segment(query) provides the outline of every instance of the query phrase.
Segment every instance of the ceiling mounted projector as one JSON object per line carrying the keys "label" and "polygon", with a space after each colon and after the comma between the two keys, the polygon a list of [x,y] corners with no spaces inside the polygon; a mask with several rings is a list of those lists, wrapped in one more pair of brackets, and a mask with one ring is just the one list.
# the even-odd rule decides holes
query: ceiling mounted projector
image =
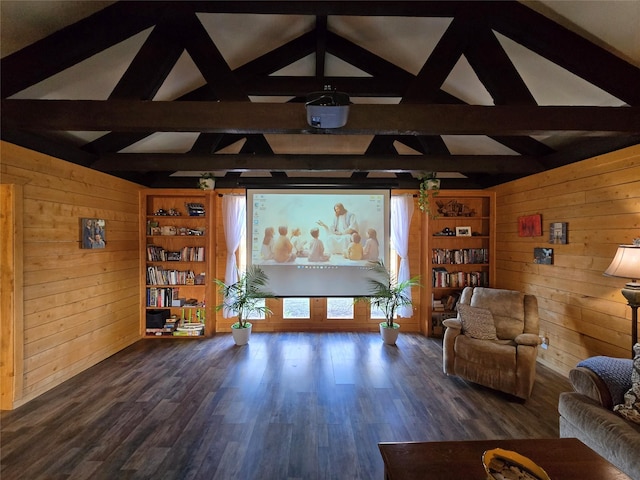
{"label": "ceiling mounted projector", "polygon": [[307,121],[310,126],[318,128],[338,128],[345,125],[348,117],[350,101],[350,97],[345,93],[333,91],[324,91],[320,92],[314,92],[307,95],[307,101],[305,105],[307,117]]}

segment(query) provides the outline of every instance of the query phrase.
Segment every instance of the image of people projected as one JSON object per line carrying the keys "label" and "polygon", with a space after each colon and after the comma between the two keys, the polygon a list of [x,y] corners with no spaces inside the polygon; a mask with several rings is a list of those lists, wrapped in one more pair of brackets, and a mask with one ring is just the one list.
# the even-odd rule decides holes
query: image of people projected
{"label": "image of people projected", "polygon": [[351,296],[368,294],[370,286],[367,281],[371,262],[388,262],[389,214],[389,190],[247,190],[247,210],[250,263],[261,265],[269,277],[271,291],[281,296]]}

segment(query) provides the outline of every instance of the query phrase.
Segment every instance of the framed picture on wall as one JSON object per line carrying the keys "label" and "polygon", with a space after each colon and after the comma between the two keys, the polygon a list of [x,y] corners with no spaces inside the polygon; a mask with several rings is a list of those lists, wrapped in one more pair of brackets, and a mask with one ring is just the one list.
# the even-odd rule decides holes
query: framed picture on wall
{"label": "framed picture on wall", "polygon": [[86,249],[102,249],[106,247],[106,223],[104,219],[92,218],[81,218],[81,248]]}
{"label": "framed picture on wall", "polygon": [[549,234],[550,237],[549,242],[553,244],[567,244],[567,222],[556,222],[554,223],[550,223]]}
{"label": "framed picture on wall", "polygon": [[553,265],[553,248],[534,248],[534,263],[539,264]]}
{"label": "framed picture on wall", "polygon": [[542,220],[540,214],[533,215],[523,216],[518,217],[518,235],[521,237],[533,237],[542,235]]}

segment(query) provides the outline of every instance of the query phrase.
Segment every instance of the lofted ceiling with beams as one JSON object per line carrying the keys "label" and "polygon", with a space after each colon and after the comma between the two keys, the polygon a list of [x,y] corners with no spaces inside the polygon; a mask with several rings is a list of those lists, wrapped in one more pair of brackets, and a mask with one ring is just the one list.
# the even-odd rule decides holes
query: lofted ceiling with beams
{"label": "lofted ceiling with beams", "polygon": [[[548,8],[516,2],[317,1],[85,2],[63,1],[39,2],[2,0],[2,139],[151,187],[194,187],[201,172],[214,172],[219,187],[303,185],[384,185],[394,188],[416,188],[418,178],[426,172],[437,172],[444,188],[485,188],[640,142],[640,38],[635,21],[640,21],[640,2],[587,2],[605,6],[598,24],[608,27],[608,32],[590,32]],[[352,103],[346,126],[334,129],[320,129],[307,125],[305,107],[308,94],[328,87],[348,94]],[[565,14],[586,10],[578,2],[568,2],[559,9]],[[615,48],[606,42],[614,37],[624,39]]]}

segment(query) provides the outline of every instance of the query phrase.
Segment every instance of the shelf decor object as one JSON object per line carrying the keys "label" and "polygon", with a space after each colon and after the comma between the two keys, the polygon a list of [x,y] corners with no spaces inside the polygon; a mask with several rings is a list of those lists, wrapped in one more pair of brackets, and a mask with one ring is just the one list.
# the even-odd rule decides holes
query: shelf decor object
{"label": "shelf decor object", "polygon": [[640,305],[640,282],[636,281],[640,278],[640,238],[637,238],[632,245],[620,245],[611,263],[604,273],[604,275],[608,276],[631,279],[631,282],[626,283],[621,292],[631,308],[632,314],[632,337],[631,347],[632,359],[634,355],[633,347],[638,341],[638,316],[637,312]]}

